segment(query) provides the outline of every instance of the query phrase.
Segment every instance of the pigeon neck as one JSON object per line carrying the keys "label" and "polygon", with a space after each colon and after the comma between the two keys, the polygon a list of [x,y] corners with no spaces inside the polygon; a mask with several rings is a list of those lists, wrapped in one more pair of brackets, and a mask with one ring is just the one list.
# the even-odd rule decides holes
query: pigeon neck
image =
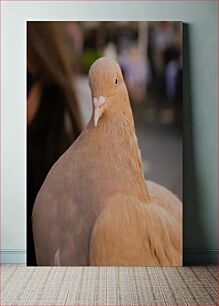
{"label": "pigeon neck", "polygon": [[[93,115],[86,129],[86,130],[91,132],[96,137],[104,143],[103,147],[108,148],[108,150],[113,149],[114,154],[113,155],[118,163],[123,158],[123,163],[127,162],[130,167],[131,173],[135,178],[136,182],[138,182],[138,186],[141,196],[141,200],[144,202],[149,202],[150,200],[143,172],[141,155],[138,144],[137,139],[135,132],[134,122],[131,108],[129,103],[129,99],[127,98],[119,105],[107,110],[102,116],[98,122],[97,128],[94,125]],[[112,146],[109,148],[109,142]]]}
{"label": "pigeon neck", "polygon": [[102,126],[99,128],[102,129],[103,133],[107,134],[107,139],[111,138],[113,143],[116,140],[118,147],[119,152],[117,154],[124,156],[128,154],[130,157],[129,159],[133,161],[133,167],[139,171],[137,171],[140,182],[139,182],[142,187],[141,194],[143,195],[144,201],[149,202],[150,200],[144,176],[144,171],[143,171],[141,154],[136,136],[134,122],[131,108],[129,102],[124,106],[122,113],[120,107],[120,112],[115,111],[111,113],[108,113],[106,117],[102,121]]}

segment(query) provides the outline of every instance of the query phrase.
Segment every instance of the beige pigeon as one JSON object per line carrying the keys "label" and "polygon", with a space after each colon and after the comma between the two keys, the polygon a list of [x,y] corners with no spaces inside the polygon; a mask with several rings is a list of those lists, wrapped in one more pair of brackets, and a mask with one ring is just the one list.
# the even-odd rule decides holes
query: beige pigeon
{"label": "beige pigeon", "polygon": [[132,113],[125,83],[119,66],[114,60],[105,57],[97,60],[91,67],[89,74],[89,84],[92,96],[93,112],[90,122],[78,138],[53,166],[39,192],[34,205],[33,214],[33,229],[37,261],[38,265],[55,265],[68,266],[73,265],[82,266],[86,265],[123,266],[175,266],[182,265],[182,204],[171,192],[155,183],[151,182],[145,182],[142,167],[141,157],[136,137]]}

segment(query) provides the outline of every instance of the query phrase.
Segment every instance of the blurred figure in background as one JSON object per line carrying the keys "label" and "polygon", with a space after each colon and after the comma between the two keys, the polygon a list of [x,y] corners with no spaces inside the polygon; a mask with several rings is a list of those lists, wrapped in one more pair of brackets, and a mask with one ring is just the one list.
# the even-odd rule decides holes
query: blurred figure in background
{"label": "blurred figure in background", "polygon": [[164,22],[157,23],[153,31],[152,48],[152,54],[151,58],[155,71],[155,76],[159,78],[164,85],[164,92],[161,91],[166,97],[169,102],[173,102],[176,95],[177,79],[178,74],[182,67],[181,62],[182,38],[181,28],[178,22],[174,23],[172,22],[162,21]]}
{"label": "blurred figure in background", "polygon": [[65,35],[64,28],[65,24],[57,22],[28,22],[27,27],[27,265],[36,265],[35,253],[32,232],[32,227],[31,218],[33,205],[37,194],[48,172],[53,164],[60,156],[72,143],[77,138],[81,131],[81,117],[79,107],[73,87],[72,75],[70,59],[66,55],[65,45],[64,41]]}
{"label": "blurred figure in background", "polygon": [[134,43],[128,50],[123,50],[119,56],[119,63],[122,69],[130,96],[133,100],[134,103],[140,103],[145,102],[147,84],[149,83],[150,77],[150,69],[145,54],[141,54],[141,53],[137,47]]}
{"label": "blurred figure in background", "polygon": [[82,31],[80,26],[78,22],[62,22],[66,27],[66,35],[67,33],[66,39],[66,43],[68,54],[69,57],[71,61],[71,65],[74,72],[74,74],[80,73],[82,69],[82,63],[83,49],[84,39]]}

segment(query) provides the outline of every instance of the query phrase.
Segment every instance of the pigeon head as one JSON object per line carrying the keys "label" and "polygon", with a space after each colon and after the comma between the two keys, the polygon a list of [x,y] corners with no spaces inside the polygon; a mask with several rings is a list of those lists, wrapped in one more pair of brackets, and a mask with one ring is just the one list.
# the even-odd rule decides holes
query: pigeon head
{"label": "pigeon head", "polygon": [[102,57],[95,61],[92,65],[89,72],[89,86],[91,90],[93,109],[93,114],[94,126],[96,127],[101,116],[110,109],[115,108],[119,100],[122,100],[122,96],[124,93],[127,94],[127,92],[125,84],[120,67],[116,61],[110,58],[106,57]]}

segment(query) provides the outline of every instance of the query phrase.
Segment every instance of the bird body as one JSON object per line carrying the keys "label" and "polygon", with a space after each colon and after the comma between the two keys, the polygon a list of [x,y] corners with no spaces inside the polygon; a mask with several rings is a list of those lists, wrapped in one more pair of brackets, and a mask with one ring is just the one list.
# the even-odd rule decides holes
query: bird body
{"label": "bird body", "polygon": [[181,202],[169,191],[154,183],[145,183],[142,167],[140,153],[135,132],[134,123],[127,90],[119,66],[114,61],[108,58],[101,58],[92,65],[89,74],[89,83],[91,90],[93,105],[93,112],[90,122],[78,138],[53,166],[39,192],[34,205],[32,220],[37,263],[41,265],[169,265],[182,265],[182,212]]}

